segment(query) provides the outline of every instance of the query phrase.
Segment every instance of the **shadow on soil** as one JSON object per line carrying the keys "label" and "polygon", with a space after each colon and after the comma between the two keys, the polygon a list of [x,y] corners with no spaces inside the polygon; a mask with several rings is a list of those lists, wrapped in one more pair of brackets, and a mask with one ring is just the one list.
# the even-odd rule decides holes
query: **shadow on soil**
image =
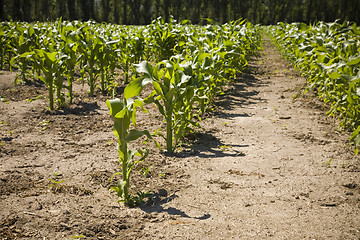
{"label": "shadow on soil", "polygon": [[168,154],[166,153],[164,154],[174,156],[178,158],[184,158],[197,156],[201,158],[212,158],[231,157],[235,157],[244,156],[246,155],[242,152],[233,148],[249,147],[245,145],[228,144],[221,142],[218,138],[213,135],[211,131],[203,133],[197,133],[187,136],[188,140],[192,142],[190,146],[183,146],[184,150],[180,152]]}
{"label": "shadow on soil", "polygon": [[[238,79],[225,91],[224,95],[219,96],[216,101],[215,108],[216,110],[209,115],[214,115],[218,118],[229,119],[243,117],[250,117],[252,116],[244,112],[242,113],[229,113],[225,112],[244,106],[247,106],[257,104],[260,102],[265,102],[265,99],[258,97],[259,91],[253,89],[262,86],[266,86],[270,83],[254,76],[262,73],[258,66],[252,66],[247,69],[247,71],[238,76]],[[248,147],[248,145],[235,145],[231,144],[229,145],[220,141],[217,137],[216,138],[211,130],[204,133],[197,133],[187,136],[188,140],[192,143],[190,147],[184,146],[184,150],[181,152],[171,154],[176,157],[183,158],[194,156],[197,156],[201,158],[210,158],[233,157],[246,156],[243,152],[235,149],[238,148]]]}
{"label": "shadow on soil", "polygon": [[147,205],[140,207],[140,209],[147,213],[161,213],[165,212],[170,215],[179,216],[185,218],[190,218],[194,219],[203,220],[210,218],[212,216],[209,214],[205,214],[202,216],[198,217],[194,217],[190,216],[183,211],[173,207],[164,208],[162,205],[167,203],[171,201],[178,196],[174,192],[172,195],[168,196],[167,190],[163,189],[158,189],[158,192],[154,194],[152,198],[147,202]]}
{"label": "shadow on soil", "polygon": [[81,102],[74,107],[69,107],[62,109],[56,110],[53,112],[49,111],[46,113],[53,115],[67,115],[71,114],[76,115],[87,115],[91,113],[94,114],[99,114],[96,110],[100,109],[100,108],[97,102],[89,103],[85,102]]}
{"label": "shadow on soil", "polygon": [[246,106],[255,104],[266,101],[266,100],[256,96],[260,93],[252,88],[256,88],[254,87],[264,86],[268,85],[268,82],[262,80],[253,75],[259,71],[257,67],[253,67],[239,76],[238,75],[238,79],[232,84],[230,88],[225,91],[225,94],[218,97],[215,104],[216,110],[214,114],[219,117],[228,119],[234,117],[247,117],[246,114],[232,115],[223,113],[224,110],[232,110],[241,106]]}

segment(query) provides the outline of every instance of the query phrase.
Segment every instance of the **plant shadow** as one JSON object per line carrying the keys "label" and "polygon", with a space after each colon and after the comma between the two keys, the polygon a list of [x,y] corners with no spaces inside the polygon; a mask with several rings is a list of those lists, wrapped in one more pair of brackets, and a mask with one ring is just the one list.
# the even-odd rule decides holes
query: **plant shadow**
{"label": "plant shadow", "polygon": [[101,108],[100,107],[97,102],[88,102],[90,103],[84,102],[80,102],[73,107],[66,107],[62,109],[58,109],[52,112],[50,111],[49,110],[48,114],[55,115],[68,115],[70,114],[75,115],[79,115],[79,116],[83,115],[94,114],[100,114],[95,110],[99,110]]}
{"label": "plant shadow", "polygon": [[249,145],[228,144],[221,142],[219,138],[215,137],[212,133],[212,131],[202,132],[198,132],[191,134],[186,137],[186,141],[191,143],[187,144],[189,145],[183,144],[182,147],[182,151],[173,153],[164,153],[165,155],[172,156],[180,158],[184,158],[197,156],[201,158],[210,158],[233,157],[237,157],[246,156],[243,152],[236,149],[239,148],[248,147]]}
{"label": "plant shadow", "polygon": [[185,218],[190,218],[194,219],[203,220],[210,218],[212,216],[209,214],[202,214],[204,215],[198,217],[194,217],[190,216],[183,211],[179,209],[173,207],[169,207],[165,208],[163,205],[169,202],[178,197],[179,196],[174,193],[169,196],[168,195],[167,191],[164,189],[158,189],[158,192],[153,193],[152,195],[146,203],[145,205],[141,206],[140,205],[140,209],[147,213],[155,213],[153,212],[160,213],[165,212],[169,214],[169,215],[178,216]]}
{"label": "plant shadow", "polygon": [[237,116],[232,116],[223,112],[225,110],[232,110],[241,106],[245,106],[252,105],[256,104],[260,102],[265,102],[266,100],[260,97],[258,97],[259,91],[253,89],[260,86],[266,86],[270,83],[256,77],[253,72],[257,72],[259,71],[257,67],[252,67],[249,71],[241,73],[229,88],[225,90],[223,95],[218,96],[216,100],[214,114],[222,118],[229,118]]}

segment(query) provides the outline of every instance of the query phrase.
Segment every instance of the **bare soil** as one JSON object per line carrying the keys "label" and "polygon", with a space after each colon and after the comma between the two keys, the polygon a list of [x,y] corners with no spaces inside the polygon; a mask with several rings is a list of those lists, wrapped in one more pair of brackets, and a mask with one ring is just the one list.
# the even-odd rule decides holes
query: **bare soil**
{"label": "bare soil", "polygon": [[[188,139],[189,143],[173,155],[160,152],[153,143],[147,143],[152,154],[133,171],[131,192],[152,190],[153,198],[141,207],[129,208],[118,204],[115,193],[109,191],[111,176],[119,170],[115,138],[112,132],[112,122],[105,103],[107,96],[87,97],[86,88],[78,85],[74,103],[65,109],[52,112],[47,110],[46,89],[41,84],[28,86],[13,86],[14,74],[4,71],[0,76],[0,95],[3,99],[0,104],[0,239],[70,239],[82,236],[86,239],[360,239],[360,162],[348,141],[349,133],[339,128],[336,120],[325,116],[326,108],[312,93],[303,94],[305,81],[279,54],[272,44],[265,39],[261,57],[251,60],[248,71],[227,88],[226,94],[218,97],[213,112],[201,122],[202,129]],[[152,115],[138,113],[138,128],[154,130],[165,124],[153,106],[147,106]],[[58,173],[57,180],[63,182],[52,188],[50,179],[55,179],[54,171]],[[41,96],[33,101],[25,100]]]}

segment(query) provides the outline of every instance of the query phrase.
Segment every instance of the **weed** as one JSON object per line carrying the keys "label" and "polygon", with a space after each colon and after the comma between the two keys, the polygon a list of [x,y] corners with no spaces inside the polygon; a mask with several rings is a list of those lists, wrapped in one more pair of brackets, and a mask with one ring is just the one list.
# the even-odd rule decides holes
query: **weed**
{"label": "weed", "polygon": [[8,100],[7,100],[1,96],[0,97],[0,101],[3,102],[7,103],[8,104],[9,103]]}
{"label": "weed", "polygon": [[219,147],[221,151],[226,151],[232,148],[232,146],[228,145],[221,145],[223,146],[219,146]]}
{"label": "weed", "polygon": [[49,186],[50,189],[54,192],[55,192],[59,191],[62,187],[62,183],[66,181],[64,180],[60,180],[61,173],[60,175],[60,173],[55,171],[54,173],[53,171],[53,178],[51,178],[48,180],[52,183]]}
{"label": "weed", "polygon": [[49,127],[47,126],[50,125],[50,121],[48,120],[42,120],[39,124],[39,125],[42,126],[41,130],[45,130]]}
{"label": "weed", "polygon": [[2,127],[6,125],[10,125],[9,124],[3,121],[0,121],[0,130],[1,128]]}
{"label": "weed", "polygon": [[114,139],[111,140],[107,142],[106,143],[107,146],[109,146],[113,144],[114,143]]}
{"label": "weed", "polygon": [[25,99],[26,102],[32,102],[36,100],[42,98],[46,98],[42,95],[38,95],[37,97]]}
{"label": "weed", "polygon": [[150,172],[151,166],[147,166],[140,169],[140,171],[141,173],[147,177],[150,177]]}
{"label": "weed", "polygon": [[164,178],[166,175],[167,174],[163,171],[160,171],[159,176],[160,178]]}
{"label": "weed", "polygon": [[333,159],[331,157],[329,161],[327,161],[323,162],[324,165],[328,167],[331,167],[331,163]]}
{"label": "weed", "polygon": [[70,238],[72,239],[79,239],[84,238],[86,237],[82,234],[78,235],[75,235]]}

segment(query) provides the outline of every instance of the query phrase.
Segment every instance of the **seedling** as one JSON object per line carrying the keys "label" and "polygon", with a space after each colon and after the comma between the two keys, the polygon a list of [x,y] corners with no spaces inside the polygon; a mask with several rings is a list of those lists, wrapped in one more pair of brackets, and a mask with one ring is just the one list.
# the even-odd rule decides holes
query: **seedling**
{"label": "seedling", "polygon": [[62,175],[58,172],[54,172],[53,174],[53,178],[51,178],[48,180],[52,183],[49,186],[49,188],[55,192],[59,191],[62,187],[62,185],[60,185],[66,181],[64,180],[59,180],[60,178],[59,174],[60,175]]}
{"label": "seedling", "polygon": [[142,168],[141,167],[140,172],[147,177],[151,176],[150,175],[150,172],[151,166],[147,166]]}
{"label": "seedling", "polygon": [[329,161],[326,161],[322,163],[328,167],[331,167],[331,163],[333,159],[331,157]]}
{"label": "seedling", "polygon": [[39,124],[39,125],[42,126],[41,130],[46,130],[47,129],[49,124],[50,124],[50,121],[48,120],[42,120]]}
{"label": "seedling", "polygon": [[148,104],[153,103],[157,106],[159,111],[163,116],[166,123],[166,136],[159,135],[165,139],[167,152],[172,153],[178,145],[180,140],[188,133],[191,131],[191,125],[199,127],[199,124],[193,121],[194,114],[193,111],[194,100],[198,98],[195,95],[195,86],[190,75],[185,74],[185,67],[183,67],[174,60],[172,61],[164,61],[159,63],[154,67],[149,63],[145,61],[134,65],[136,69],[137,73],[144,75],[135,79],[127,85],[124,91],[124,97],[131,97],[138,96],[144,87],[148,84],[152,84],[154,88],[153,92],[143,101]]}
{"label": "seedling", "polygon": [[1,96],[0,97],[0,101],[3,102],[7,103],[8,104],[9,103],[8,100],[7,100]]}
{"label": "seedling", "polygon": [[219,146],[219,147],[221,151],[226,151],[232,148],[232,146],[228,145],[221,145],[223,146]]}
{"label": "seedling", "polygon": [[164,178],[166,175],[167,174],[163,171],[160,171],[159,176],[160,178]]}
{"label": "seedling", "polygon": [[26,102],[32,102],[36,100],[42,98],[46,98],[42,95],[38,95],[37,97],[25,99]]}
{"label": "seedling", "polygon": [[3,121],[0,121],[0,130],[2,126],[3,127],[5,125],[9,125],[9,124]]}
{"label": "seedling", "polygon": [[113,138],[112,140],[111,140],[107,142],[106,143],[107,146],[109,146],[113,144],[114,142]]}
{"label": "seedling", "polygon": [[82,234],[78,235],[75,235],[70,238],[72,239],[79,239],[84,238],[86,237]]}

